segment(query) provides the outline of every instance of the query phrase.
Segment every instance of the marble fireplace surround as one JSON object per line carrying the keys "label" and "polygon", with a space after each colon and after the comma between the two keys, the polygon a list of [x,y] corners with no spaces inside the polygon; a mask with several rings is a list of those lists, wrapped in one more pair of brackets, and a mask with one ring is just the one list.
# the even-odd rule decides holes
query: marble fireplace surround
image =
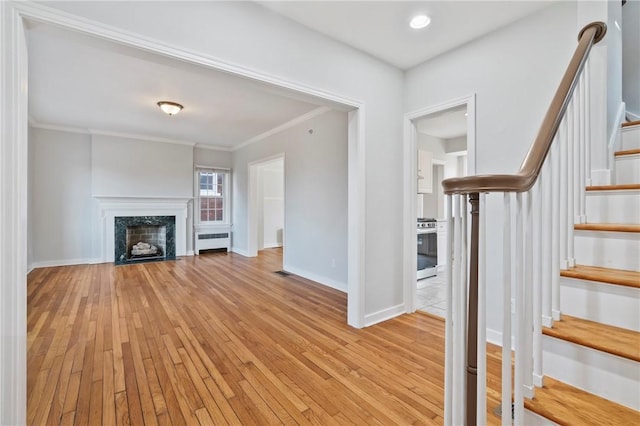
{"label": "marble fireplace surround", "polygon": [[98,200],[100,216],[101,238],[101,262],[115,262],[115,217],[162,216],[175,216],[175,256],[187,256],[187,235],[189,210],[192,198],[180,197],[127,197],[93,196]]}

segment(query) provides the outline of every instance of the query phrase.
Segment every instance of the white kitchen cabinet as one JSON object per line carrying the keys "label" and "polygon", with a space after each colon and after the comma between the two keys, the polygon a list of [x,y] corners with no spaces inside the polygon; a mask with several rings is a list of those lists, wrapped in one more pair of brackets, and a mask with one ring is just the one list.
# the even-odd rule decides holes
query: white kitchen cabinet
{"label": "white kitchen cabinet", "polygon": [[420,194],[428,193],[432,193],[433,189],[433,169],[432,164],[433,156],[432,152],[423,150],[418,150],[418,163],[417,167],[418,171],[418,177],[417,192]]}

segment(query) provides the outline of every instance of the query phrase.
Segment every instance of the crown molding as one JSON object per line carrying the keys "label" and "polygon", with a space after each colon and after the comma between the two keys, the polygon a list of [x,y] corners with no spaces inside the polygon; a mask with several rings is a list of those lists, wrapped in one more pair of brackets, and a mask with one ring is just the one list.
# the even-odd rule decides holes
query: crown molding
{"label": "crown molding", "polygon": [[303,122],[307,121],[324,113],[331,110],[331,108],[323,106],[295,118],[287,122],[273,128],[246,141],[239,144],[231,149],[232,151],[236,151],[247,146],[258,142],[267,138],[268,137],[281,132]]}
{"label": "crown molding", "polygon": [[233,151],[233,148],[224,146],[198,143],[195,146],[195,148],[211,150],[229,152]]}

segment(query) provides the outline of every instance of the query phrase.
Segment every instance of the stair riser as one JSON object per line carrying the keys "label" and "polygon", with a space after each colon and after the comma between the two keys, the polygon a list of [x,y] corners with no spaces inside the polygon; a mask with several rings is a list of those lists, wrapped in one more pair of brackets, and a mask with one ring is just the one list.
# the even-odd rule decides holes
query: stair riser
{"label": "stair riser", "polygon": [[615,184],[631,184],[640,183],[640,154],[636,155],[628,155],[616,157],[615,168]]}
{"label": "stair riser", "polygon": [[640,216],[640,191],[632,190],[634,191],[588,191],[586,194],[586,205],[587,221],[591,223],[638,223]]}
{"label": "stair riser", "polygon": [[640,332],[640,289],[585,280],[561,277],[560,301],[561,313],[601,323],[624,328]]}
{"label": "stair riser", "polygon": [[526,409],[524,411],[523,424],[529,426],[558,426],[558,424],[544,417]]}
{"label": "stair riser", "polygon": [[575,231],[575,256],[576,264],[580,264],[610,268],[636,271],[640,271],[640,233],[618,232],[586,231]]}
{"label": "stair riser", "polygon": [[622,129],[621,134],[621,145],[620,150],[625,150],[636,149],[640,148],[640,126],[635,126],[631,127],[627,127]]}
{"label": "stair riser", "polygon": [[634,409],[640,411],[640,364],[634,361],[547,336],[543,336],[543,370],[545,375],[556,379],[594,394]]}

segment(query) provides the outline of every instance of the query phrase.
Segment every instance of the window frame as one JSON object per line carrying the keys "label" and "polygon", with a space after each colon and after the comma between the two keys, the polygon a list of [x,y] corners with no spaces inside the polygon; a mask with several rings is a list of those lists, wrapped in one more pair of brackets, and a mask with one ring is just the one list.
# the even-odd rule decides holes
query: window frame
{"label": "window frame", "polygon": [[[218,167],[196,166],[194,172],[194,186],[195,198],[194,213],[194,224],[201,226],[209,226],[230,225],[231,201],[231,169]],[[222,193],[221,197],[223,201],[222,214],[223,220],[219,221],[201,221],[201,199],[203,198],[200,193],[200,174],[203,173],[215,173],[224,175],[222,186]]]}

